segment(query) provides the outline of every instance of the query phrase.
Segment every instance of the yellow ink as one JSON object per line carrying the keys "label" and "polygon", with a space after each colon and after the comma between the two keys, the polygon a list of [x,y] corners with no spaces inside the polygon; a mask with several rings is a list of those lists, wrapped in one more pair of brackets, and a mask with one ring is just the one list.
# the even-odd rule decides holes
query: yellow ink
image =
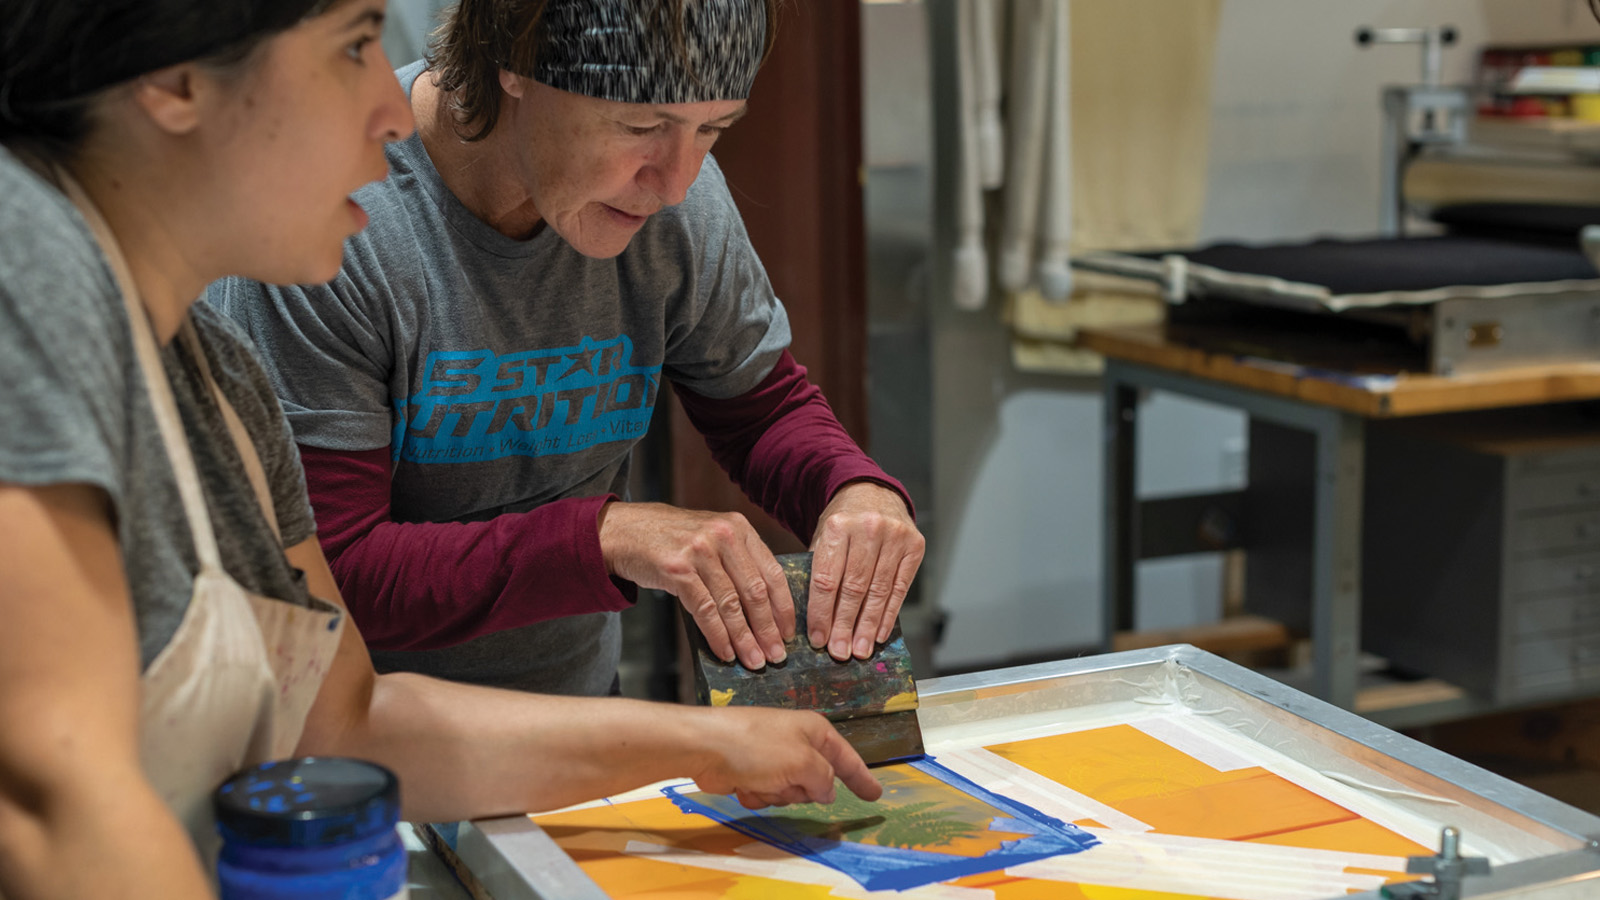
{"label": "yellow ink", "polygon": [[909,710],[918,708],[918,699],[916,691],[909,691],[894,695],[887,700],[884,707],[885,713]]}

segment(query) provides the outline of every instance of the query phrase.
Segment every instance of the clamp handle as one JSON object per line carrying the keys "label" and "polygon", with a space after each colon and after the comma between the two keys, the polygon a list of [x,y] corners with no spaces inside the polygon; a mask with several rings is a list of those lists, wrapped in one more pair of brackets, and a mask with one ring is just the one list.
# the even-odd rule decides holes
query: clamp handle
{"label": "clamp handle", "polygon": [[1445,826],[1441,833],[1441,849],[1437,855],[1429,857],[1408,857],[1407,873],[1426,874],[1433,876],[1433,890],[1431,897],[1435,900],[1459,900],[1462,880],[1467,876],[1490,874],[1491,868],[1489,860],[1482,857],[1465,857],[1460,855],[1460,830],[1452,826]]}
{"label": "clamp handle", "polygon": [[1436,29],[1424,28],[1373,28],[1366,25],[1357,29],[1354,36],[1357,44],[1364,47],[1379,43],[1411,43],[1426,44],[1431,38],[1431,33],[1437,32],[1437,38],[1443,46],[1453,46],[1458,39],[1458,32],[1454,26],[1445,25]]}
{"label": "clamp handle", "polygon": [[1379,44],[1417,44],[1423,46],[1423,84],[1432,87],[1439,86],[1442,67],[1442,48],[1455,45],[1459,36],[1457,29],[1450,24],[1437,27],[1413,28],[1375,28],[1364,26],[1357,29],[1354,34],[1355,43],[1364,49]]}

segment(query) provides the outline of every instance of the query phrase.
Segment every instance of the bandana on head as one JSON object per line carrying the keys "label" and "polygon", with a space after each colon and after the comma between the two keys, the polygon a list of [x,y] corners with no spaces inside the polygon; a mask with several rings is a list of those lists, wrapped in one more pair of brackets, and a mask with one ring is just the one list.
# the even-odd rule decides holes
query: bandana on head
{"label": "bandana on head", "polygon": [[551,0],[543,13],[533,79],[561,90],[619,102],[657,104],[746,99],[760,63],[766,34],[766,4],[761,0],[686,0],[681,49],[673,32],[654,23],[648,9],[658,7],[663,0]]}

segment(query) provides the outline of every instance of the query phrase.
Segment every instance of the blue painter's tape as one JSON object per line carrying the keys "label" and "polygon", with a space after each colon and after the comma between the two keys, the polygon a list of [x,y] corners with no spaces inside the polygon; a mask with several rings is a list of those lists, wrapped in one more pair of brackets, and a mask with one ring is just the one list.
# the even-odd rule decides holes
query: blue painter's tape
{"label": "blue painter's tape", "polygon": [[997,817],[990,823],[990,830],[1026,835],[975,858],[927,850],[880,846],[837,840],[804,833],[785,820],[782,808],[747,811],[733,797],[695,792],[688,786],[670,786],[662,790],[683,812],[704,815],[739,832],[790,853],[815,860],[848,875],[868,890],[901,890],[995,870],[1050,857],[1080,852],[1099,843],[1098,839],[1082,829],[986,789],[936,762],[931,756],[908,765],[955,788],[1010,817]]}

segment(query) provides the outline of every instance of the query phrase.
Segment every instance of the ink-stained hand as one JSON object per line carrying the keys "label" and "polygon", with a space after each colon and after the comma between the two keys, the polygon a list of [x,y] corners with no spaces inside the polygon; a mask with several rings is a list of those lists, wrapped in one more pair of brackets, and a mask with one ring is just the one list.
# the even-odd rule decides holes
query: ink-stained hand
{"label": "ink-stained hand", "polygon": [[735,794],[744,807],[751,809],[800,803],[833,803],[836,777],[861,800],[876,801],[883,789],[856,752],[821,715],[811,712],[755,707],[704,708],[706,747],[712,752],[707,767],[693,776],[700,790],[720,794]]}
{"label": "ink-stained hand", "polygon": [[737,657],[746,668],[759,669],[769,660],[780,663],[786,656],[784,642],[795,634],[795,611],[782,568],[748,521],[740,514],[686,510],[658,503],[628,503],[613,501],[601,508],[598,537],[609,572],[645,588],[661,589],[677,597],[703,632],[713,653],[727,662]]}
{"label": "ink-stained hand", "polygon": [[912,581],[924,557],[925,542],[900,494],[876,482],[859,481],[847,483],[836,493],[820,517],[812,542],[813,557],[808,605],[807,635],[813,647],[826,646],[834,659],[868,658],[877,643],[888,639]]}

